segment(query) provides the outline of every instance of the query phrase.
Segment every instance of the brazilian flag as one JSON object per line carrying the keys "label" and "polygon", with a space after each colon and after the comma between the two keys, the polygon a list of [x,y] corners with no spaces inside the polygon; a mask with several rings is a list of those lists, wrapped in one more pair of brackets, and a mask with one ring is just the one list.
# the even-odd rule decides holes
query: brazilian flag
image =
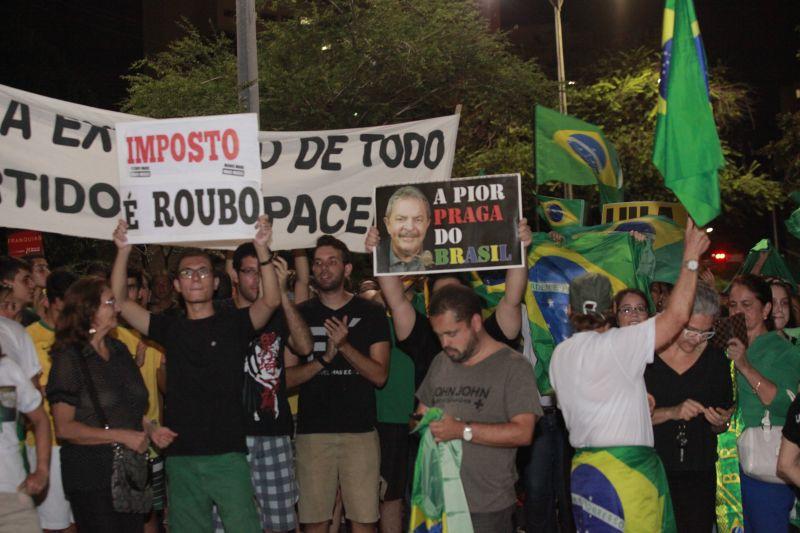
{"label": "brazilian flag", "polygon": [[542,184],[551,181],[581,185],[598,185],[602,203],[623,202],[622,185],[623,178],[615,148],[607,139],[599,127],[553,110],[537,105],[535,113],[535,154],[537,183]]}
{"label": "brazilian flag", "polygon": [[672,190],[698,225],[704,226],[720,214],[720,195],[718,171],[724,164],[724,158],[718,136],[709,95],[706,56],[692,0],[666,0],[662,36],[662,65],[659,89],[658,110],[653,156],[653,162],[664,178],[665,185]]}
{"label": "brazilian flag", "polygon": [[742,266],[736,274],[751,273],[754,269],[757,263],[762,263],[758,273],[762,276],[776,277],[788,282],[796,291],[797,287],[797,283],[784,260],[768,239],[761,239],[749,252]]}
{"label": "brazilian flag", "polygon": [[537,359],[535,370],[539,392],[546,394],[552,391],[548,373],[551,356],[556,345],[570,336],[572,332],[567,316],[569,284],[572,279],[587,272],[595,272],[607,276],[615,293],[627,287],[633,287],[647,291],[652,273],[652,264],[642,264],[642,259],[651,245],[647,242],[637,242],[626,232],[595,232],[589,231],[566,240],[563,244],[554,243],[546,234],[536,233],[529,248],[528,262],[530,266],[528,274],[528,285],[525,296],[533,345]]}
{"label": "brazilian flag", "polygon": [[553,230],[558,231],[564,228],[574,226],[582,226],[584,222],[585,206],[585,201],[581,199],[566,199],[537,195],[539,204],[538,211],[539,215],[547,222]]}
{"label": "brazilian flag", "polygon": [[666,217],[650,215],[598,226],[566,228],[562,233],[569,237],[573,237],[588,232],[598,232],[603,233],[636,231],[645,235],[651,240],[652,248],[652,256],[647,250],[641,262],[653,262],[651,281],[660,281],[674,284],[677,280],[682,263],[684,229],[672,220]]}

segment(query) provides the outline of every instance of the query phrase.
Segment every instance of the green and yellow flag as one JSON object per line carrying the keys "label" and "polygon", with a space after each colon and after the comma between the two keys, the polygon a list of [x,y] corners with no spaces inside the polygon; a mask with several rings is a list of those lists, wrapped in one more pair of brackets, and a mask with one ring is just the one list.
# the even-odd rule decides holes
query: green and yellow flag
{"label": "green and yellow flag", "polygon": [[551,181],[581,185],[598,185],[602,203],[623,202],[622,183],[623,178],[616,151],[612,143],[607,140],[599,127],[553,110],[537,105],[535,112],[535,158],[537,183],[542,184]]}
{"label": "green and yellow flag", "polygon": [[559,231],[566,227],[579,226],[584,225],[585,201],[581,199],[566,199],[537,195],[539,205],[537,211],[541,218],[546,221],[553,230]]}
{"label": "green and yellow flag", "polygon": [[666,186],[672,190],[699,226],[704,226],[720,214],[720,195],[718,171],[724,164],[724,158],[718,136],[709,95],[706,56],[692,0],[666,0],[664,15],[662,41],[662,65],[659,89],[658,112],[653,155],[653,162],[664,178]]}
{"label": "green and yellow flag", "polygon": [[555,346],[572,334],[567,314],[569,282],[576,277],[591,271],[609,277],[614,293],[629,286],[647,291],[652,273],[652,262],[646,270],[640,262],[644,252],[651,248],[649,243],[636,242],[629,234],[621,232],[586,232],[559,244],[554,242],[545,234],[535,233],[528,254],[528,285],[525,296],[525,300],[530,326],[531,339],[537,360],[534,366],[538,387],[542,394],[548,394],[553,390],[549,380],[549,364]]}

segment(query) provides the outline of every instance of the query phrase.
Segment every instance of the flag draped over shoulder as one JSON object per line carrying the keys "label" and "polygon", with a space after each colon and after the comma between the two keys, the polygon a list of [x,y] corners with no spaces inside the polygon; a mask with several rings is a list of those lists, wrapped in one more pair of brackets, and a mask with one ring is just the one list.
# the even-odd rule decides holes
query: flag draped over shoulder
{"label": "flag draped over shoulder", "polygon": [[606,138],[601,129],[596,126],[568,115],[564,115],[548,108],[537,105],[535,113],[535,158],[537,183],[541,184],[552,181],[581,185],[598,185],[602,203],[623,202],[622,185],[622,176],[615,147]]}
{"label": "flag draped over shoulder", "polygon": [[542,219],[546,221],[553,230],[559,231],[567,227],[584,225],[585,201],[581,199],[566,199],[537,195],[539,205],[537,210]]}
{"label": "flag draped over shoulder", "polygon": [[699,226],[705,225],[720,214],[720,195],[718,171],[725,164],[709,97],[706,57],[692,0],[666,0],[664,15],[662,41],[662,65],[659,89],[658,111],[653,156],[653,162],[664,178],[666,186],[672,190]]}
{"label": "flag draped over shoulder", "polygon": [[528,286],[524,297],[529,317],[531,338],[536,355],[535,371],[540,392],[546,394],[553,390],[549,381],[548,370],[552,353],[556,345],[572,334],[567,315],[569,284],[572,279],[587,272],[596,272],[609,277],[614,293],[629,286],[647,291],[652,273],[652,263],[648,268],[640,262],[650,244],[635,241],[628,233],[609,233],[589,231],[566,240],[563,244],[554,243],[546,234],[535,234],[529,249],[528,262]]}

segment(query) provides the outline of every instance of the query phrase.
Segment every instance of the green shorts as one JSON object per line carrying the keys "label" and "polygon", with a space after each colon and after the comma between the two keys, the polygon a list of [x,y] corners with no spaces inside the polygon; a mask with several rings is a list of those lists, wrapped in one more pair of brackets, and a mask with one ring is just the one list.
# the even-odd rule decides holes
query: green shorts
{"label": "green shorts", "polygon": [[212,508],[216,504],[227,533],[250,533],[262,530],[256,505],[249,467],[245,455],[241,453],[228,453],[217,455],[191,456],[169,456],[166,461],[168,505],[168,520],[171,533],[212,533],[214,529],[212,519]]}

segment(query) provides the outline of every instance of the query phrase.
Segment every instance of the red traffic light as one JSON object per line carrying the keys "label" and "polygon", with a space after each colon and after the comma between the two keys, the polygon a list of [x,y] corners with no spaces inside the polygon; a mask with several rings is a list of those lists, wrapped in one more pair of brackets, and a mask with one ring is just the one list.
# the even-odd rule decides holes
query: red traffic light
{"label": "red traffic light", "polygon": [[728,259],[728,255],[723,251],[715,251],[711,253],[711,257],[713,261],[720,263],[724,262]]}

